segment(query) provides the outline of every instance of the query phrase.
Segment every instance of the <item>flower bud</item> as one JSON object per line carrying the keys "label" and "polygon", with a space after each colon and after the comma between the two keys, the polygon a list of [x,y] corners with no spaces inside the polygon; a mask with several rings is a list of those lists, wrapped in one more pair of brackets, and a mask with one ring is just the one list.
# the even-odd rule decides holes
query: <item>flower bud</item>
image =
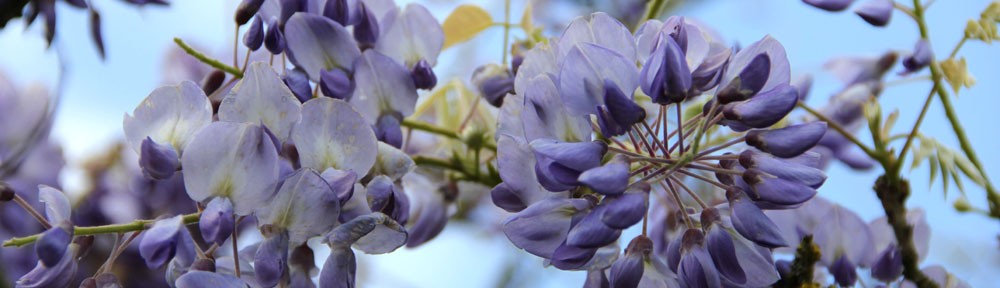
{"label": "flower bud", "polygon": [[620,157],[617,156],[605,165],[587,170],[580,174],[577,181],[589,187],[596,192],[606,195],[619,195],[623,193],[628,185],[629,175],[629,165],[628,161],[624,156]]}
{"label": "flower bud", "polygon": [[355,25],[360,20],[360,16],[358,6],[360,2],[356,0],[331,0],[327,1],[323,11],[323,16],[324,16],[346,27],[346,26]]}
{"label": "flower bud", "polygon": [[518,191],[514,191],[512,187],[505,182],[501,182],[492,189],[490,193],[491,199],[496,206],[509,212],[515,213],[524,210],[528,205],[525,198],[523,199]]}
{"label": "flower bud", "polygon": [[244,34],[243,42],[245,46],[249,48],[249,50],[254,51],[258,50],[262,46],[264,39],[263,20],[262,22],[261,17],[256,16],[250,26]]}
{"label": "flower bud", "polygon": [[731,102],[747,100],[757,94],[767,81],[770,74],[770,57],[765,53],[760,53],[751,60],[736,77],[730,81],[726,87],[721,87],[715,98],[722,104],[726,104]]}
{"label": "flower bud", "polygon": [[400,224],[405,224],[409,217],[409,200],[405,194],[393,183],[391,179],[383,175],[379,175],[372,179],[367,186],[368,202],[373,212],[381,212],[387,215]]}
{"label": "flower bud", "polygon": [[606,226],[617,229],[626,229],[641,221],[647,210],[647,201],[648,189],[647,192],[639,193],[627,193],[612,199],[606,199],[601,203],[599,207],[603,207],[600,212],[601,220]]}
{"label": "flower bud", "polygon": [[411,77],[413,80],[416,88],[419,89],[429,90],[436,86],[437,82],[437,78],[431,66],[426,59],[422,59],[416,63],[412,69],[411,73]]}
{"label": "flower bud", "polygon": [[826,181],[826,175],[822,170],[793,161],[793,159],[783,159],[768,156],[762,153],[758,153],[751,150],[747,150],[740,154],[739,162],[745,169],[757,169],[772,175],[783,179],[796,181],[814,188],[818,188]]}
{"label": "flower bud", "polygon": [[308,77],[302,70],[295,69],[293,70],[289,70],[282,78],[283,83],[289,88],[300,102],[304,103],[313,97]]}
{"label": "flower bud", "polygon": [[50,228],[41,234],[35,245],[35,251],[38,258],[45,266],[51,267],[60,261],[72,239],[73,233],[73,228],[71,224],[67,222],[63,222]]}
{"label": "flower bud", "polygon": [[148,178],[158,180],[169,179],[180,167],[180,160],[177,153],[171,145],[161,145],[153,141],[150,137],[146,137],[142,142],[141,146],[139,163],[144,175]]}
{"label": "flower bud", "polygon": [[607,226],[602,220],[604,213],[609,206],[604,205],[600,205],[585,216],[569,230],[566,239],[565,245],[568,245],[581,248],[591,248],[596,249],[615,242],[621,234],[621,229],[617,229]]}
{"label": "flower bud", "polygon": [[892,282],[899,278],[902,275],[903,269],[901,250],[896,247],[895,243],[892,243],[882,251],[876,262],[872,264],[871,269],[872,277],[887,283]]}
{"label": "flower bud", "polygon": [[332,98],[344,100],[350,97],[354,89],[354,83],[346,72],[340,69],[335,68],[330,70],[320,70],[320,88],[324,95]]}
{"label": "flower bud", "polygon": [[398,114],[394,113],[380,115],[374,127],[375,135],[378,140],[397,148],[401,148],[403,140],[403,136],[401,128],[400,117]]}
{"label": "flower bud", "polygon": [[654,103],[665,105],[684,101],[687,97],[692,85],[692,77],[683,51],[673,37],[660,37],[653,53],[644,65],[640,74],[640,82],[642,91],[651,97]]}
{"label": "flower bud", "polygon": [[221,245],[232,234],[235,224],[232,201],[225,197],[216,197],[208,203],[204,211],[200,214],[199,227],[203,238],[208,243],[215,243]]}
{"label": "flower bud", "polygon": [[152,227],[144,233],[142,239],[139,244],[139,252],[149,268],[156,269],[174,257],[180,241],[184,240],[181,236],[181,229],[186,229],[183,224],[183,219],[181,214],[171,218],[160,220],[154,223]]}
{"label": "flower bud", "polygon": [[746,193],[752,200],[766,202],[767,204],[788,207],[795,207],[812,198],[818,191],[807,185],[797,181],[780,178],[766,173],[757,169],[753,168],[745,170],[742,178],[752,188]]}
{"label": "flower bud", "polygon": [[704,234],[699,229],[688,229],[684,234],[682,239],[681,256],[677,269],[678,276],[682,282],[688,287],[722,287],[719,273],[714,264],[709,253],[704,246]]}
{"label": "flower bud", "polygon": [[471,81],[485,99],[489,103],[495,107],[500,107],[506,95],[514,93],[514,78],[511,73],[501,66],[496,64],[488,64],[479,67],[474,71]]}
{"label": "flower bud", "polygon": [[362,51],[363,50],[373,47],[380,35],[380,28],[377,19],[371,10],[366,7],[362,2],[359,2],[359,18],[358,22],[354,27],[353,35]]}
{"label": "flower bud", "polygon": [[780,129],[764,130],[751,130],[746,135],[746,144],[778,157],[787,158],[798,156],[815,146],[827,131],[827,124],[824,122],[815,121],[807,123],[792,125]]}
{"label": "flower bud", "polygon": [[794,88],[786,84],[780,84],[772,90],[760,93],[746,101],[731,103],[724,106],[723,112],[726,119],[754,128],[765,128],[775,124],[787,115],[795,106],[798,100],[797,92]]}
{"label": "flower bud", "polygon": [[853,0],[803,0],[803,2],[812,6],[828,11],[832,12],[836,12],[844,10],[852,4]]}
{"label": "flower bud", "polygon": [[624,256],[618,259],[611,267],[610,274],[608,278],[610,283],[611,287],[638,287],[644,272],[644,257],[648,255],[652,247],[652,241],[641,235],[632,240],[629,244]]}
{"label": "flower bud", "polygon": [[846,255],[841,255],[828,269],[833,276],[835,281],[842,287],[848,287],[853,286],[856,282],[858,277],[855,264],[854,265]]}
{"label": "flower bud", "polygon": [[274,234],[262,241],[255,254],[254,259],[254,273],[261,287],[275,287],[286,272],[287,274],[287,261],[289,241],[287,232],[283,231]]}
{"label": "flower bud", "polygon": [[562,244],[553,251],[551,262],[554,267],[564,270],[571,270],[580,268],[591,260],[597,252],[598,248],[583,248],[565,244]]}
{"label": "flower bud", "polygon": [[267,50],[273,54],[277,55],[283,52],[285,48],[285,41],[283,33],[279,27],[278,22],[272,20],[268,25],[268,29],[264,39],[264,45]]}
{"label": "flower bud", "polygon": [[734,229],[741,235],[763,247],[774,248],[788,246],[782,235],[780,230],[775,223],[762,212],[759,207],[752,202],[742,197],[742,193],[737,193],[734,197],[730,197],[729,201],[731,209],[731,219]]}
{"label": "flower bud", "polygon": [[247,23],[259,10],[263,4],[265,0],[243,0],[239,5],[236,10],[235,17],[235,21],[239,27]]}
{"label": "flower bud", "polygon": [[617,125],[624,128],[630,127],[635,124],[645,119],[646,115],[645,110],[630,98],[611,80],[605,80],[604,87],[604,102],[608,112]]}
{"label": "flower bud", "polygon": [[933,54],[930,43],[923,39],[918,40],[912,53],[904,58],[902,64],[906,69],[904,73],[911,73],[919,71],[929,65],[933,60]]}
{"label": "flower bud", "polygon": [[607,144],[599,141],[585,142],[561,142],[550,139],[535,139],[530,144],[536,155],[536,173],[543,186],[551,191],[560,191],[568,189],[567,186],[574,186],[579,184],[578,177],[585,171],[600,165],[601,160],[607,149]]}
{"label": "flower bud", "polygon": [[854,12],[861,17],[861,18],[873,26],[882,27],[886,26],[889,22],[894,8],[893,0],[868,0],[860,5]]}

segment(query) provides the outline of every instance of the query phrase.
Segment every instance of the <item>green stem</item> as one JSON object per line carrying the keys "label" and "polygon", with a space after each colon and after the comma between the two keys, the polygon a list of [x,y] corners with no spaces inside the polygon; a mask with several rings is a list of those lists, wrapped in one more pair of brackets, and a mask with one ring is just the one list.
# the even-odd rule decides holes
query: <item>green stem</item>
{"label": "green stem", "polygon": [[237,78],[242,78],[243,74],[241,70],[235,67],[230,66],[225,64],[218,60],[211,58],[200,52],[196,50],[192,47],[187,44],[179,38],[174,38],[174,42],[182,49],[188,54],[194,57],[203,63],[215,68],[223,71],[232,75]]}
{"label": "green stem", "polygon": [[[985,170],[964,130],[952,104],[949,94],[942,83],[943,75],[936,63],[932,63],[929,67],[938,97],[941,101],[947,117],[958,140],[963,151],[972,164],[977,168],[977,172],[981,175],[989,204],[991,217],[1000,218],[1000,195],[989,179]],[[920,31],[921,38],[929,41],[929,35],[924,15],[924,8],[919,0],[914,0],[914,8],[915,20]],[[952,58],[967,39],[963,38],[952,52]]]}
{"label": "green stem", "polygon": [[[907,151],[911,147],[913,140],[918,133],[920,127],[934,98],[936,91],[937,81],[935,83],[926,99],[915,123],[907,137],[906,141],[903,147],[899,152],[896,163],[892,168],[893,170],[891,174],[895,175],[899,175],[905,159]],[[892,140],[886,139],[887,142]]]}
{"label": "green stem", "polygon": [[848,132],[842,127],[821,113],[808,106],[801,102],[796,105],[805,110],[812,115],[818,118],[818,119],[827,123],[828,127],[832,128],[851,142],[861,149],[870,157],[884,163],[883,156],[877,153],[869,147],[861,142],[852,134]]}
{"label": "green stem", "polygon": [[660,12],[667,1],[665,0],[650,0],[647,6],[647,10],[643,20],[648,20],[655,19],[659,16]]}
{"label": "green stem", "polygon": [[505,0],[504,15],[504,21],[506,25],[504,26],[503,43],[502,54],[503,52],[501,64],[505,66],[507,65],[508,51],[509,47],[510,19],[510,12],[511,0]]}
{"label": "green stem", "polygon": [[[97,226],[81,227],[74,227],[74,236],[96,235],[103,234],[119,233],[144,230],[158,220],[135,220],[128,223]],[[21,247],[35,242],[41,235],[41,233],[28,236],[12,238],[3,242],[2,247]],[[188,214],[183,215],[183,223],[186,225],[199,222],[200,212]]]}
{"label": "green stem", "polygon": [[[445,128],[428,123],[409,119],[404,119],[401,124],[401,126],[434,134],[461,141],[467,144],[469,144],[468,140],[462,138],[458,133]],[[482,147],[495,151],[497,148],[495,144],[486,142],[482,143]]]}

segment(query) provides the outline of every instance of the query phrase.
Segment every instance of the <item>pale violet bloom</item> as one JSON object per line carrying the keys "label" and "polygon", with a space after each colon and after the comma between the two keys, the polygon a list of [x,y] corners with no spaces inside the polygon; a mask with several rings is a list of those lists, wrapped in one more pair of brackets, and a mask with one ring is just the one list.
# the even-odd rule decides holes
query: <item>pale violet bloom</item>
{"label": "pale violet bloom", "polygon": [[[589,17],[578,17],[570,24],[559,38],[558,53],[559,57],[563,57],[569,54],[572,49],[577,45],[581,43],[588,43],[603,47],[615,52],[623,57],[631,63],[635,63],[637,55],[636,50],[636,45],[632,36],[627,27],[606,13],[600,12],[591,14]],[[563,58],[559,62],[560,64],[571,59]]]}
{"label": "pale violet bloom", "polygon": [[247,70],[243,77],[223,100],[219,108],[218,114],[220,121],[239,122],[246,122],[254,124],[261,123],[269,128],[276,137],[283,142],[289,138],[292,128],[300,119],[301,104],[270,66],[263,62],[254,62]]}
{"label": "pale violet bloom", "polygon": [[164,145],[170,145],[181,155],[198,131],[212,122],[212,108],[208,98],[198,85],[188,80],[176,85],[160,87],[150,93],[130,115],[125,114],[123,124],[126,141],[135,152],[140,153],[143,140],[149,137],[152,141]]}
{"label": "pale violet bloom", "polygon": [[380,116],[398,114],[404,118],[413,114],[418,96],[409,71],[404,66],[385,55],[373,50],[366,50],[355,64],[354,80],[356,81],[356,88],[353,95],[348,101],[362,114],[369,125],[374,125]]}
{"label": "pale violet bloom", "polygon": [[292,133],[292,139],[295,144],[299,154],[302,167],[312,168],[317,171],[324,171],[329,168],[354,172],[358,175],[367,175],[375,162],[377,154],[377,140],[370,126],[352,105],[344,101],[332,98],[320,97],[308,101],[303,105],[301,122],[296,126]]}
{"label": "pale violet bloom", "polygon": [[302,168],[284,180],[279,189],[263,206],[256,210],[258,225],[271,225],[273,230],[283,230],[288,232],[289,247],[297,247],[313,236],[318,236],[331,230],[337,225],[337,221],[340,210],[340,203],[337,195],[341,191],[335,191],[315,170],[308,168]]}
{"label": "pale violet bloom", "polygon": [[397,181],[401,179],[416,168],[414,161],[403,151],[383,142],[378,142],[378,150],[375,162],[370,173],[372,175],[384,175],[388,177],[393,181]]}
{"label": "pale violet bloom", "polygon": [[[622,55],[614,50],[586,42],[575,44],[567,50],[563,63],[559,71],[558,82],[559,91],[570,114],[574,115],[597,114],[597,106],[605,105],[605,84],[608,79],[613,85],[631,101],[633,93],[639,84],[639,74],[634,60]],[[561,43],[559,48],[566,48],[567,43]],[[630,34],[625,34],[630,38]]]}
{"label": "pale violet bloom", "polygon": [[247,215],[262,204],[274,192],[269,188],[278,178],[278,157],[277,150],[263,126],[246,123],[222,122],[215,122],[204,128],[194,137],[189,146],[188,152],[180,158],[184,169],[184,182],[187,193],[195,201],[202,202],[214,197],[226,197],[232,201],[234,213],[238,215]]}
{"label": "pale violet bloom", "polygon": [[375,50],[393,59],[411,69],[421,60],[425,60],[433,67],[444,43],[444,33],[439,23],[427,9],[421,5],[411,3],[401,10],[393,5],[384,12],[380,9],[386,9],[375,5],[367,6],[378,17],[378,25],[382,32],[375,46]]}
{"label": "pale violet bloom", "polygon": [[301,13],[296,13],[285,23],[284,32],[287,43],[289,59],[298,67],[302,68],[312,81],[320,82],[320,71],[325,70],[339,69],[352,72],[355,59],[360,56],[360,51],[350,33],[341,25],[334,21],[320,15]]}

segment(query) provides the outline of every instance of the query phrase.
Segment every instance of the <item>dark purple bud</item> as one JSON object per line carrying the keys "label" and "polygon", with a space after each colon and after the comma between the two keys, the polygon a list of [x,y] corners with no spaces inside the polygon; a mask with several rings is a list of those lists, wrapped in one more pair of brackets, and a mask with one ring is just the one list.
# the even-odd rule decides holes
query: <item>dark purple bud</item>
{"label": "dark purple bud", "polygon": [[371,10],[366,7],[362,2],[359,2],[359,18],[358,23],[354,26],[353,35],[359,46],[362,50],[373,47],[380,35],[380,28],[377,19]]}
{"label": "dark purple bud", "polygon": [[556,268],[564,270],[570,270],[577,269],[581,267],[591,260],[596,253],[598,248],[582,248],[570,245],[564,244],[556,248],[552,255],[551,262]]}
{"label": "dark purple bud", "polygon": [[704,246],[704,235],[700,230],[694,229],[688,229],[683,235],[681,247],[681,257],[677,269],[679,278],[685,287],[721,287],[721,280],[709,253]]}
{"label": "dark purple bud", "polygon": [[241,26],[249,22],[252,17],[257,14],[257,13],[263,4],[265,0],[243,0],[236,9],[235,18],[237,25]]}
{"label": "dark purple bud", "polygon": [[357,0],[330,0],[327,1],[323,11],[323,16],[324,16],[346,27],[357,23],[361,16],[360,16],[358,7],[359,3]]}
{"label": "dark purple bud", "polygon": [[844,10],[849,7],[853,0],[803,0],[803,2],[812,6],[828,11],[835,12]]}
{"label": "dark purple bud", "polygon": [[590,169],[583,172],[578,178],[579,182],[587,186],[596,192],[606,195],[619,195],[623,193],[628,185],[629,175],[629,164],[627,158],[623,156],[616,156],[610,161],[602,166]]}
{"label": "dark purple bud", "polygon": [[215,69],[204,77],[201,82],[201,87],[206,95],[210,95],[219,89],[223,85],[226,78],[226,73],[220,70]]}
{"label": "dark purple bud", "polygon": [[261,287],[273,287],[278,284],[283,275],[287,272],[287,259],[289,247],[287,232],[282,231],[274,234],[263,240],[257,250],[254,256],[254,273]]}
{"label": "dark purple bud", "polygon": [[615,121],[610,111],[606,105],[597,106],[597,113],[596,113],[598,125],[600,129],[602,135],[606,137],[611,137],[625,134],[628,130],[626,129],[629,127],[622,126]]}
{"label": "dark purple bud", "polygon": [[281,78],[285,84],[293,93],[300,102],[304,103],[313,98],[313,97],[308,77],[305,73],[297,69],[290,70]]}
{"label": "dark purple bud", "polygon": [[471,82],[488,102],[495,107],[500,107],[506,95],[514,93],[514,77],[506,68],[496,64],[486,64],[475,69],[471,78]]}
{"label": "dark purple bud", "polygon": [[139,251],[149,268],[156,269],[174,257],[180,241],[186,240],[181,237],[181,229],[185,229],[182,216],[179,215],[172,218],[165,219],[155,222],[151,228],[144,233],[142,239],[139,244]]}
{"label": "dark purple bud", "polygon": [[797,92],[794,87],[786,84],[780,84],[773,89],[759,94],[743,102],[735,102],[723,106],[723,112],[726,119],[754,128],[765,128],[775,124],[787,115],[795,106],[798,100]]}
{"label": "dark purple bud", "polygon": [[228,198],[222,197],[216,197],[209,202],[206,207],[200,215],[199,226],[203,239],[208,243],[215,243],[221,245],[232,234],[235,224],[233,212],[233,204]]}
{"label": "dark purple bud", "polygon": [[256,51],[262,46],[264,39],[263,20],[262,22],[261,17],[257,16],[259,17],[254,17],[254,19],[250,26],[244,34],[243,40],[243,44],[247,47],[252,51]]}
{"label": "dark purple bud", "polygon": [[816,145],[827,131],[827,126],[826,122],[815,121],[807,123],[792,125],[780,129],[764,130],[755,130],[749,131],[746,135],[746,144],[778,157],[787,158],[798,156]]}
{"label": "dark purple bud", "polygon": [[284,51],[286,45],[283,33],[279,26],[277,21],[271,21],[268,25],[268,29],[264,39],[264,45],[267,50],[272,54],[279,54]]}
{"label": "dark purple bud", "polygon": [[614,121],[619,125],[623,127],[629,127],[645,119],[646,115],[644,109],[625,95],[613,81],[609,80],[605,80],[604,87],[605,104],[608,112]]}
{"label": "dark purple bud", "polygon": [[660,37],[653,53],[644,65],[640,74],[640,85],[644,93],[650,96],[653,102],[663,105],[685,101],[692,86],[692,77],[683,51],[673,37]]}
{"label": "dark purple bud", "polygon": [[602,158],[607,150],[607,145],[601,141],[579,142],[561,142],[550,139],[536,139],[530,143],[537,159],[536,166],[536,173],[541,181],[550,181],[555,183],[548,183],[542,182],[543,186],[550,184],[545,188],[551,191],[562,191],[565,186],[573,186],[578,185],[578,177],[585,171],[599,166]]}
{"label": "dark purple bud", "polygon": [[491,199],[495,205],[509,212],[515,213],[527,208],[527,204],[524,199],[521,198],[519,193],[513,190],[510,186],[505,183],[500,183],[491,190]]}
{"label": "dark purple bud", "polygon": [[778,227],[761,211],[759,207],[752,202],[742,197],[741,193],[727,193],[730,197],[729,201],[731,209],[731,220],[734,228],[739,234],[761,246],[773,248],[788,246]]}
{"label": "dark purple bud", "polygon": [[902,64],[906,69],[905,73],[911,73],[916,72],[928,66],[933,60],[933,54],[930,43],[923,39],[918,40],[912,53],[904,58]]}
{"label": "dark purple bud", "polygon": [[436,86],[437,82],[437,78],[430,64],[424,59],[422,59],[416,63],[412,69],[411,74],[411,78],[412,78],[416,88],[419,89],[429,90]]}
{"label": "dark purple bud", "polygon": [[747,278],[746,272],[740,265],[740,260],[738,257],[731,235],[719,227],[714,229],[709,229],[706,239],[706,246],[717,269],[723,278],[733,283],[745,283]]}
{"label": "dark purple bud", "polygon": [[41,262],[46,266],[50,267],[55,266],[64,255],[66,250],[72,239],[73,233],[73,227],[69,222],[64,222],[54,226],[42,233],[35,244],[35,252]]}
{"label": "dark purple bud", "polygon": [[77,264],[74,246],[70,246],[55,265],[50,266],[44,265],[40,260],[33,269],[22,276],[16,282],[16,287],[32,288],[51,287],[68,287],[70,283],[76,276]]}
{"label": "dark purple bud", "polygon": [[602,222],[609,227],[616,229],[625,229],[641,221],[647,210],[647,206],[646,199],[648,194],[644,193],[627,193],[613,199],[606,199],[599,205],[604,207],[601,217]]}
{"label": "dark purple bud", "polygon": [[747,169],[743,175],[742,180],[752,188],[746,192],[750,199],[759,202],[766,202],[775,206],[795,207],[812,198],[817,192],[815,189],[798,181],[785,179],[774,176],[757,169]]}
{"label": "dark purple bud", "polygon": [[12,200],[16,195],[16,194],[13,188],[5,182],[0,182],[0,202],[7,202]]}
{"label": "dark purple bud", "polygon": [[873,26],[882,27],[886,26],[889,22],[894,8],[894,4],[892,0],[868,0],[860,5],[854,12],[861,17],[861,18]]}
{"label": "dark purple bud", "polygon": [[320,287],[351,288],[355,287],[356,263],[355,255],[350,247],[333,247],[320,273],[319,281]]}
{"label": "dark purple bud", "polygon": [[664,254],[667,264],[670,269],[676,273],[678,270],[678,266],[680,262],[681,258],[681,251],[682,237],[676,237],[669,242],[666,249]]}
{"label": "dark purple bud", "polygon": [[99,13],[94,9],[89,9],[90,13],[90,28],[91,36],[96,47],[98,53],[102,60],[105,58],[105,48],[101,28],[101,18]]}
{"label": "dark purple bud", "polygon": [[857,276],[856,266],[848,259],[846,255],[841,255],[828,269],[833,276],[835,281],[842,287],[849,287],[854,285],[857,280]]}
{"label": "dark purple bud", "polygon": [[320,73],[320,83],[319,83],[321,90],[325,96],[337,99],[347,100],[352,95],[354,88],[354,83],[346,72],[338,68],[334,68],[330,70],[321,70]]}
{"label": "dark purple bud", "polygon": [[584,217],[570,229],[567,235],[565,245],[575,246],[581,248],[599,248],[616,241],[621,234],[621,230],[609,227],[603,223],[602,219],[603,213],[607,206],[599,206]]}
{"label": "dark purple bud", "polygon": [[871,269],[872,277],[887,283],[896,281],[902,274],[903,268],[901,250],[897,248],[895,244],[892,243],[882,251],[876,262],[872,264]]}
{"label": "dark purple bud", "polygon": [[753,168],[783,179],[797,181],[810,187],[817,188],[821,186],[826,180],[826,175],[822,170],[799,163],[794,159],[783,159],[771,157],[764,154],[755,152],[752,150],[747,150],[740,154],[740,164],[747,169]]}
{"label": "dark purple bud", "polygon": [[767,53],[761,53],[754,57],[743,69],[736,78],[732,79],[726,87],[721,87],[717,93],[716,98],[720,103],[725,104],[737,101],[743,101],[749,99],[758,93],[768,80],[770,74],[771,64],[770,58]]}
{"label": "dark purple bud", "polygon": [[330,169],[323,172],[322,176],[336,194],[341,206],[345,205],[353,196],[354,192],[354,185],[358,179],[357,173],[352,170],[343,171],[343,170]]}
{"label": "dark purple bud", "polygon": [[171,145],[161,145],[155,142],[148,136],[141,144],[140,156],[139,163],[144,175],[148,178],[158,180],[169,179],[180,167],[180,161],[177,153]]}
{"label": "dark purple bud", "polygon": [[381,212],[389,216],[398,223],[404,225],[407,221],[409,217],[409,200],[400,188],[393,184],[390,178],[383,176],[377,176],[368,183],[367,189],[369,206],[373,212]]}
{"label": "dark purple bud", "polygon": [[637,287],[641,281],[644,270],[644,263],[643,254],[639,253],[626,253],[624,257],[619,258],[611,267],[610,274],[608,278],[610,283],[610,287],[618,288],[621,287],[626,287],[630,288]]}
{"label": "dark purple bud", "polygon": [[375,125],[373,128],[377,139],[396,148],[401,148],[403,140],[403,136],[401,128],[400,118],[398,114],[391,113],[379,116]]}
{"label": "dark purple bud", "polygon": [[524,56],[522,55],[514,55],[511,59],[511,66],[512,74],[516,75],[517,72],[524,60]]}

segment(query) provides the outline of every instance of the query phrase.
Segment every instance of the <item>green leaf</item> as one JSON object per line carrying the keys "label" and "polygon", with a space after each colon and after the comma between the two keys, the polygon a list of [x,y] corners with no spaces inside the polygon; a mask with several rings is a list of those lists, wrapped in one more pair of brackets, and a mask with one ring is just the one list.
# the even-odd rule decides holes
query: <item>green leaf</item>
{"label": "green leaf", "polygon": [[898,109],[890,113],[887,117],[881,131],[882,134],[881,139],[889,139],[891,130],[894,126],[897,120],[899,115]]}
{"label": "green leaf", "polygon": [[964,86],[964,87],[968,88],[975,84],[975,78],[968,72],[965,58],[964,57],[959,60],[952,58],[940,62],[940,66],[948,83],[952,86],[953,92],[957,94],[960,88]]}
{"label": "green leaf", "polygon": [[456,44],[467,41],[474,37],[492,25],[494,21],[487,11],[478,6],[470,4],[465,4],[458,7],[447,17],[442,25],[443,30],[445,34],[444,50]]}

